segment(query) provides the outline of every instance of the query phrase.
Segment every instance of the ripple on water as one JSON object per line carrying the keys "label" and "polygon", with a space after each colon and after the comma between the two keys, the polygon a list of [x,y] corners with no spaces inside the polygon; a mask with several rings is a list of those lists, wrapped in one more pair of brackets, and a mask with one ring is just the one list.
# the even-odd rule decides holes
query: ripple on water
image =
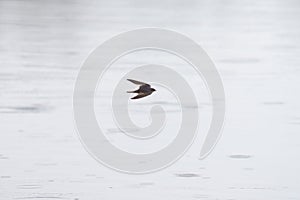
{"label": "ripple on water", "polygon": [[49,107],[42,105],[36,104],[38,105],[21,106],[0,106],[0,113],[39,113],[44,112],[49,110]]}
{"label": "ripple on water", "polygon": [[0,159],[4,159],[2,160],[8,159],[8,157],[3,155],[4,154],[0,154]]}
{"label": "ripple on water", "polygon": [[263,105],[275,105],[273,106],[278,105],[284,105],[285,103],[281,101],[266,101],[268,102],[263,102]]}
{"label": "ripple on water", "polygon": [[176,174],[174,175],[178,177],[189,178],[196,177],[200,177],[200,175],[199,174],[191,173],[178,173],[180,174]]}
{"label": "ripple on water", "polygon": [[140,186],[153,186],[155,184],[152,182],[142,182],[141,181]]}
{"label": "ripple on water", "polygon": [[253,157],[251,155],[247,155],[237,154],[236,155],[232,155],[228,156],[231,158],[238,159],[247,159]]}
{"label": "ripple on water", "polygon": [[41,188],[41,185],[27,184],[23,185],[18,185],[17,188],[20,189],[37,189]]}

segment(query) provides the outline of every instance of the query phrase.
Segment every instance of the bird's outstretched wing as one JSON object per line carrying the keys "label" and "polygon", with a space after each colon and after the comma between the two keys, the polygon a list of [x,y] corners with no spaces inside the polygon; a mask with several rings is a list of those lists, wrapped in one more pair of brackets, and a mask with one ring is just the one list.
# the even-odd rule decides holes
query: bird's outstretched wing
{"label": "bird's outstretched wing", "polygon": [[142,98],[151,94],[152,93],[140,93],[136,96],[131,98],[132,99],[137,99]]}
{"label": "bird's outstretched wing", "polygon": [[151,86],[149,84],[139,81],[131,79],[126,79],[129,81],[135,84],[140,85],[146,85]]}

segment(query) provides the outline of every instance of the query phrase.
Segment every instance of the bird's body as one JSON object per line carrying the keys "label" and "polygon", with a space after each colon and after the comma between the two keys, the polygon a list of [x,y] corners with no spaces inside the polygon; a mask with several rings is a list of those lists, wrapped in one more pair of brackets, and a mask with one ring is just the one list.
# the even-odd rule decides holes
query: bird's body
{"label": "bird's body", "polygon": [[153,88],[150,87],[152,86],[148,84],[143,82],[138,81],[131,79],[126,79],[129,81],[135,84],[140,85],[139,89],[138,89],[134,91],[127,91],[127,93],[136,93],[138,94],[130,99],[137,99],[145,97],[150,95],[155,91],[157,91]]}

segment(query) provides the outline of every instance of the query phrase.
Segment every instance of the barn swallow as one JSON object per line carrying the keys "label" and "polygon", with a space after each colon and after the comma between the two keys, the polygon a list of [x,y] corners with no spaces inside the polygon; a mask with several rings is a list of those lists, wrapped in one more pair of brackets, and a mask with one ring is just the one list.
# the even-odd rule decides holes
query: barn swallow
{"label": "barn swallow", "polygon": [[146,83],[131,79],[126,79],[129,81],[137,85],[139,85],[139,89],[138,89],[134,91],[127,91],[127,93],[136,93],[138,94],[130,99],[137,99],[145,97],[152,94],[155,91],[157,91],[153,88],[151,88],[151,85]]}

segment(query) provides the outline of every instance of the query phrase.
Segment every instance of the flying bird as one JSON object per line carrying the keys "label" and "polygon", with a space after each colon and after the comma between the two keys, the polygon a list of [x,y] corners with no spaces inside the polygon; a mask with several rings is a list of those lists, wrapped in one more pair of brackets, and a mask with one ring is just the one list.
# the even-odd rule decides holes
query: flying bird
{"label": "flying bird", "polygon": [[130,99],[137,99],[145,97],[152,94],[155,91],[157,91],[153,88],[151,88],[151,85],[143,82],[131,79],[126,79],[129,81],[137,85],[139,85],[139,89],[138,89],[134,91],[127,91],[127,93],[136,93],[138,94]]}

